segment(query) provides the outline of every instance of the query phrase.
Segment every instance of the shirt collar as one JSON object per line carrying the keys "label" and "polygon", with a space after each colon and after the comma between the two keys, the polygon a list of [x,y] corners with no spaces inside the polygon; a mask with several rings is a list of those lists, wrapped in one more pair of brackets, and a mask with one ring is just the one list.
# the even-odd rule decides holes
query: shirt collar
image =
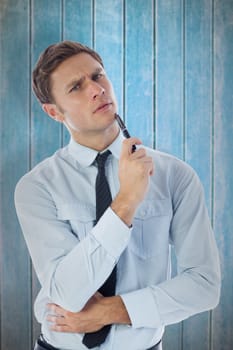
{"label": "shirt collar", "polygon": [[[98,153],[99,152],[95,150],[79,144],[73,139],[71,137],[68,147],[68,151],[74,159],[78,161],[81,165],[81,166],[86,167],[90,166],[94,161]],[[113,142],[112,144],[107,147],[104,151],[108,149],[110,150],[113,156],[117,159],[119,159],[120,155],[122,142],[124,138],[121,132],[120,131],[117,137]]]}

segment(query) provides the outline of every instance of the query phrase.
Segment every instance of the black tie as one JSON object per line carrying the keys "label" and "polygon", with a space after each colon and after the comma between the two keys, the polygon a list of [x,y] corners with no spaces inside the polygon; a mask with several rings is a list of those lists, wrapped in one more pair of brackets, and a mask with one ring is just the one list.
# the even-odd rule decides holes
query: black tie
{"label": "black tie", "polygon": [[[108,150],[102,154],[97,154],[96,160],[98,167],[98,172],[96,180],[96,224],[100,218],[108,207],[111,205],[112,199],[110,190],[105,174],[105,163],[108,157],[112,153]],[[83,340],[83,344],[87,346],[90,349],[94,347],[98,346],[104,342],[110,330],[111,325],[107,325],[100,330],[96,332],[90,333],[85,333]],[[112,296],[115,294],[116,278],[116,265],[111,274],[105,282],[100,288],[99,291],[103,296]]]}

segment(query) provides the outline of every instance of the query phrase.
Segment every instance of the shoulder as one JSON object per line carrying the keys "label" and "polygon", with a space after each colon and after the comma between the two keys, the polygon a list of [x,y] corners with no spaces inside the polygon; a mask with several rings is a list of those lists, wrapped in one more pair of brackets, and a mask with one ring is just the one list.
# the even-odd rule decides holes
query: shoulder
{"label": "shoulder", "polygon": [[199,177],[196,172],[189,164],[182,160],[170,154],[149,148],[146,147],[147,153],[150,157],[151,156],[154,162],[154,168],[155,168],[153,181],[157,183],[161,188],[166,185],[166,188],[170,188],[169,189],[170,194],[181,193],[189,188],[193,188],[195,192],[198,189],[202,191],[202,185],[200,181]]}
{"label": "shoulder", "polygon": [[147,154],[152,157],[152,158],[155,163],[156,167],[162,171],[171,172],[173,173],[180,172],[188,173],[194,175],[195,173],[194,169],[187,163],[181,159],[178,158],[171,154],[167,153],[147,147],[144,148],[147,150]]}
{"label": "shoulder", "polygon": [[27,189],[27,192],[33,188],[41,188],[46,187],[46,183],[53,182],[59,172],[57,168],[62,168],[65,159],[67,154],[67,146],[56,151],[52,156],[48,157],[36,165],[29,171],[20,178],[16,186],[15,190],[15,194],[22,195]]}

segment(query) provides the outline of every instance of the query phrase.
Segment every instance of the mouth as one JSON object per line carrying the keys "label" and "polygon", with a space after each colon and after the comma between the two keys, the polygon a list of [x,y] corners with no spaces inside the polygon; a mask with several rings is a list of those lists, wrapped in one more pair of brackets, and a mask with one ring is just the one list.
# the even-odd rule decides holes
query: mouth
{"label": "mouth", "polygon": [[112,102],[106,102],[104,103],[103,103],[96,108],[93,113],[96,113],[105,111],[109,110],[112,106]]}

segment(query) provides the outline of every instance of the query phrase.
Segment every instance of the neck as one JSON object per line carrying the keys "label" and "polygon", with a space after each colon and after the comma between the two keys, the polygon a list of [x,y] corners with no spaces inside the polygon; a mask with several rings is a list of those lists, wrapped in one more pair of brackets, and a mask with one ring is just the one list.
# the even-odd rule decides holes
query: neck
{"label": "neck", "polygon": [[79,144],[97,151],[100,152],[104,150],[116,139],[119,134],[119,128],[115,123],[109,131],[109,129],[104,131],[99,132],[95,131],[90,131],[86,133],[85,134],[85,135],[77,133],[71,133],[72,138]]}

